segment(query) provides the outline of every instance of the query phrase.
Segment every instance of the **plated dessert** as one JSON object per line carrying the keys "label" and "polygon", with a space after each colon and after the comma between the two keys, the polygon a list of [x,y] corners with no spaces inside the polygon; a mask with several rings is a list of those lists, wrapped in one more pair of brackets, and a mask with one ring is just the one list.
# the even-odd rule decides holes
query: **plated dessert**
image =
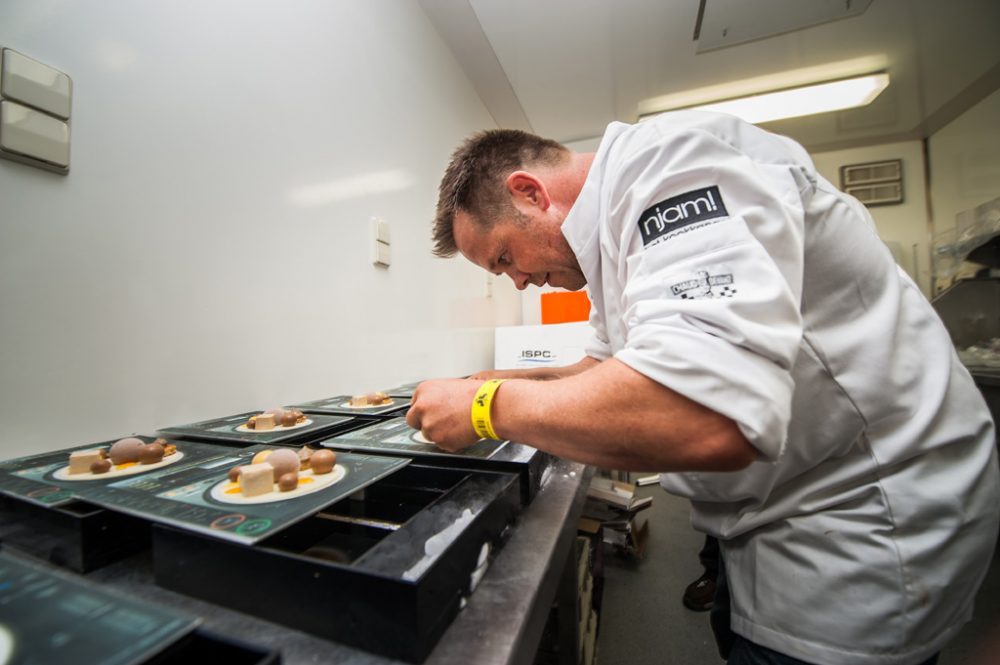
{"label": "plated dessert", "polygon": [[273,408],[250,417],[246,423],[237,427],[237,431],[255,431],[288,430],[306,426],[312,422],[301,411],[294,409]]}
{"label": "plated dessert", "polygon": [[149,443],[137,437],[125,437],[117,441],[107,448],[103,447],[70,452],[68,465],[54,472],[55,477],[64,480],[89,480],[135,474],[155,469],[180,460],[183,456],[176,446],[165,439],[159,438]]}
{"label": "plated dessert", "polygon": [[350,400],[342,406],[350,408],[366,408],[387,406],[394,403],[393,399],[383,392],[377,391],[375,392],[352,396]]}
{"label": "plated dessert", "polygon": [[229,470],[227,479],[212,488],[211,495],[214,499],[227,503],[258,503],[281,500],[312,492],[331,485],[343,478],[347,470],[336,464],[336,452],[326,449],[316,450],[305,446],[297,451],[287,448],[262,450],[253,457],[250,464],[236,466]]}

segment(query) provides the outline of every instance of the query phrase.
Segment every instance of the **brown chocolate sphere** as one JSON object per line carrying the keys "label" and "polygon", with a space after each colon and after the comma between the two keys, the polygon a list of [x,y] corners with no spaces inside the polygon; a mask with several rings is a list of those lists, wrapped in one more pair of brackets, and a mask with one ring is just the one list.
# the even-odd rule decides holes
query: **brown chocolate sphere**
{"label": "brown chocolate sphere", "polygon": [[298,472],[291,472],[281,475],[277,482],[280,491],[285,492],[293,490],[298,486]]}
{"label": "brown chocolate sphere", "polygon": [[277,482],[282,475],[293,472],[297,472],[300,465],[298,456],[296,452],[288,448],[275,450],[272,454],[267,457],[266,462],[274,468],[274,481]]}
{"label": "brown chocolate sphere", "polygon": [[162,461],[165,453],[164,446],[155,442],[146,445],[139,451],[139,461],[143,464],[154,464]]}
{"label": "brown chocolate sphere", "polygon": [[146,443],[137,437],[126,437],[115,442],[111,447],[108,454],[111,459],[112,463],[116,465],[131,462],[138,462],[141,450],[146,446]]}
{"label": "brown chocolate sphere", "polygon": [[285,411],[282,416],[280,422],[281,426],[289,427],[293,426],[297,423],[298,415],[300,415],[296,412],[291,410],[289,411]]}
{"label": "brown chocolate sphere", "polygon": [[238,482],[241,470],[243,469],[245,465],[239,465],[232,468],[228,471],[228,478],[230,482]]}
{"label": "brown chocolate sphere", "polygon": [[105,458],[105,459],[98,460],[92,463],[90,467],[91,472],[95,474],[100,474],[108,472],[111,467],[111,461]]}
{"label": "brown chocolate sphere", "polygon": [[314,451],[310,459],[310,466],[314,474],[323,474],[330,473],[334,468],[336,460],[336,455],[334,451],[326,449]]}

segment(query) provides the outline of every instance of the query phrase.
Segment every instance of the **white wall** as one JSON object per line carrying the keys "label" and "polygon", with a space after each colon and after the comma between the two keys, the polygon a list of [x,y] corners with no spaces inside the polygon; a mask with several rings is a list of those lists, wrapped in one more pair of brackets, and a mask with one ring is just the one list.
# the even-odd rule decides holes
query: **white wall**
{"label": "white wall", "polygon": [[904,202],[899,204],[875,206],[869,208],[881,238],[888,243],[897,243],[901,251],[897,261],[918,284],[926,296],[930,294],[931,269],[930,262],[930,236],[928,223],[923,148],[921,141],[908,141],[812,154],[817,170],[834,185],[840,186],[840,166],[895,159],[902,159]]}
{"label": "white wall", "polygon": [[[456,375],[492,365],[493,326],[520,324],[520,299],[507,282],[494,284],[490,299],[482,272],[465,261],[432,258],[430,234],[437,184],[452,149],[468,133],[495,124],[416,3],[402,0],[328,1],[201,0],[70,2],[66,0],[5,0],[0,6],[0,43],[69,73],[74,82],[71,173],[66,178],[0,159],[0,458],[80,444],[247,410],[381,388],[427,376]],[[379,214],[391,224],[394,263],[386,272],[368,263],[368,219]]]}
{"label": "white wall", "polygon": [[[935,234],[955,228],[957,214],[978,206],[1000,196],[1000,91],[999,89],[930,137],[929,149],[933,222]],[[946,287],[949,282],[945,279],[939,286]]]}

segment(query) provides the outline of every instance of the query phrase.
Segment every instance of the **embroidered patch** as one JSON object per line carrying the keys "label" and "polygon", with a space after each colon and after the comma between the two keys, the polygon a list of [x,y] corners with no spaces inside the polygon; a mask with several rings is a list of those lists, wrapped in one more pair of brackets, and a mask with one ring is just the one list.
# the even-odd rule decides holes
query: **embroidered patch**
{"label": "embroidered patch", "polygon": [[729,217],[717,185],[705,188],[691,191],[662,201],[645,210],[640,216],[638,223],[644,247],[661,242],[683,230],[686,232],[705,225],[691,226],[697,223]]}
{"label": "embroidered patch", "polygon": [[683,281],[669,287],[671,292],[674,296],[679,296],[683,299],[710,298],[733,297],[737,292],[734,283],[733,275],[729,273],[714,275],[710,275],[708,271],[698,271],[696,278]]}

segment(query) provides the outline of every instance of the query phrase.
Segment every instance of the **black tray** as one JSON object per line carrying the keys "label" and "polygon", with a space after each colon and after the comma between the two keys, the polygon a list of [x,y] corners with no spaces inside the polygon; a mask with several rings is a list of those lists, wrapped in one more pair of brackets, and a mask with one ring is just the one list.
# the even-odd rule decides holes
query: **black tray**
{"label": "black tray", "polygon": [[73,500],[54,506],[42,506],[16,496],[0,495],[0,541],[5,550],[9,547],[43,560],[81,573],[93,570],[148,548],[150,540],[148,523],[136,518],[106,510],[82,501]]}
{"label": "black tray", "polygon": [[340,395],[332,397],[302,403],[291,406],[308,414],[313,413],[348,416],[362,418],[387,418],[396,417],[406,412],[409,408],[411,401],[411,396],[389,396],[393,403],[381,406],[359,407],[353,407],[347,406],[352,396],[348,395]]}
{"label": "black tray", "polygon": [[[500,546],[519,509],[517,477],[509,475],[410,465],[355,494],[251,547],[159,524],[153,527],[154,577],[160,586],[386,656],[417,662],[424,659],[461,607],[462,597],[471,593],[488,564],[491,551]],[[440,545],[437,555],[428,556],[426,547]]]}
{"label": "black tray", "polygon": [[216,634],[199,627],[199,619],[187,613],[150,604],[143,598],[108,590],[101,584],[5,552],[0,555],[0,586],[3,590],[3,601],[0,605],[0,623],[5,629],[11,651],[7,662],[55,665],[76,662],[98,665],[186,665],[191,662],[224,663],[228,665],[274,665],[281,662],[279,653]]}
{"label": "black tray", "polygon": [[238,431],[238,427],[246,423],[249,418],[263,411],[250,411],[244,413],[202,421],[185,425],[172,426],[160,429],[158,433],[189,440],[214,442],[243,447],[256,444],[279,445],[300,445],[363,425],[367,422],[346,416],[309,414],[310,424],[292,429],[276,429],[260,431]]}
{"label": "black tray", "polygon": [[[102,502],[89,495],[111,483],[175,470],[208,457],[214,450],[228,455],[230,448],[181,441],[180,446],[186,454],[177,465],[150,467],[146,471],[126,476],[103,475],[80,480],[61,479],[56,476],[68,463],[70,451],[110,447],[115,440],[101,442],[4,461],[0,466],[0,540],[4,545],[78,572],[87,572],[148,548],[150,540],[147,521],[105,509]],[[149,442],[155,438],[138,434],[139,439]]]}
{"label": "black tray", "polygon": [[401,397],[412,398],[417,386],[423,381],[421,380],[397,386],[389,389],[380,391],[383,392],[391,397]]}
{"label": "black tray", "polygon": [[406,457],[423,464],[452,468],[481,470],[510,473],[515,473],[519,476],[522,503],[527,505],[539,490],[543,474],[551,459],[548,454],[531,447],[511,442],[482,441],[459,453],[449,453],[429,444],[422,444],[412,438],[418,433],[406,424],[402,417],[373,423],[321,440],[313,445],[363,453]]}
{"label": "black tray", "polygon": [[189,665],[193,663],[215,663],[221,665],[280,665],[282,661],[280,652],[218,634],[199,628],[186,636],[157,656],[143,663],[142,665]]}

